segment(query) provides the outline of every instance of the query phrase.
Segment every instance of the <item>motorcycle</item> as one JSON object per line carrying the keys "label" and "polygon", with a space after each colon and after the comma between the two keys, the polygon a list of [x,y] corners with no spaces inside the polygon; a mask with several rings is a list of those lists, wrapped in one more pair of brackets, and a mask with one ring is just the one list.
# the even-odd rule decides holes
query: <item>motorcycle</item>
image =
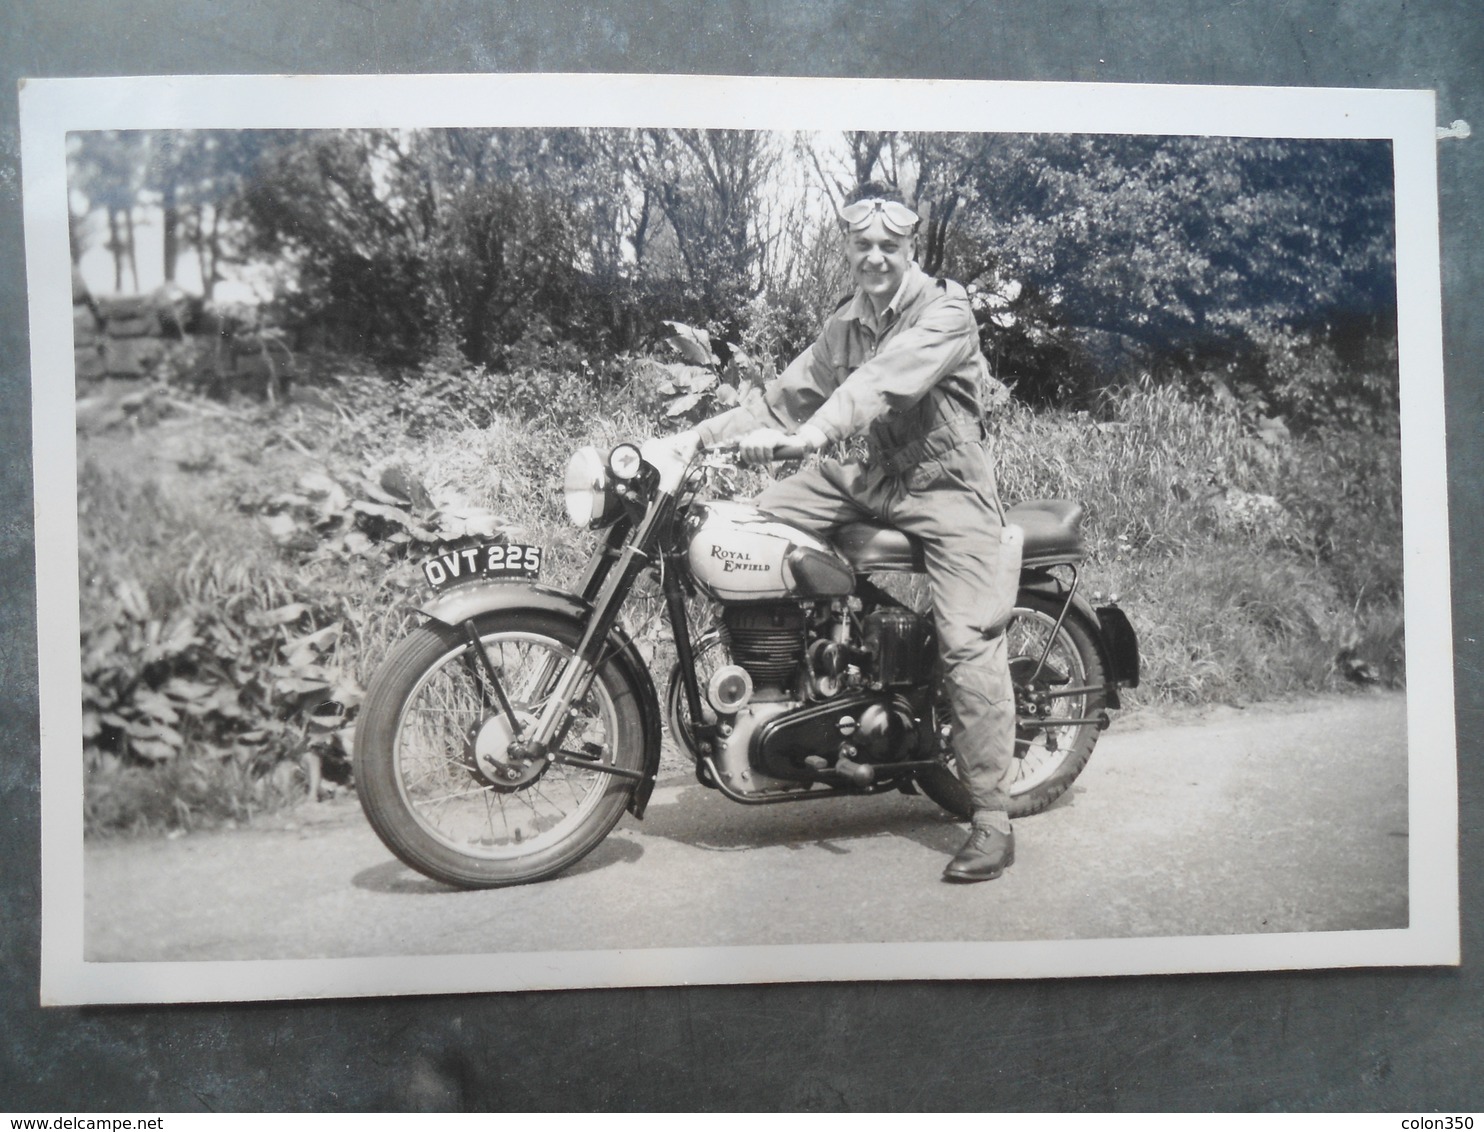
{"label": "motorcycle", "polygon": [[[435,597],[419,609],[426,620],[388,654],[367,689],[354,744],[355,776],[364,811],[381,840],[404,864],[442,883],[471,889],[550,879],[596,848],[626,811],[642,820],[659,772],[663,721],[702,785],[741,805],[783,804],[897,791],[923,794],[961,819],[971,816],[970,796],[953,768],[950,709],[940,686],[934,626],[870,577],[923,571],[922,548],[901,532],[870,523],[848,524],[827,541],[715,490],[726,461],[676,452],[663,440],[616,446],[605,458],[590,445],[573,454],[565,475],[566,512],[577,526],[603,533],[574,593],[539,584],[543,547],[505,542],[449,551],[422,564]],[[1085,767],[1123,687],[1139,684],[1139,652],[1135,630],[1115,601],[1094,608],[1079,592],[1081,506],[1067,500],[1038,500],[1009,507],[1006,520],[1024,533],[1018,597],[1006,628],[1017,718],[1010,814],[1020,818],[1051,806]],[[620,611],[646,570],[659,578],[676,657],[663,702]],[[686,599],[710,599],[711,624],[692,635]]]}

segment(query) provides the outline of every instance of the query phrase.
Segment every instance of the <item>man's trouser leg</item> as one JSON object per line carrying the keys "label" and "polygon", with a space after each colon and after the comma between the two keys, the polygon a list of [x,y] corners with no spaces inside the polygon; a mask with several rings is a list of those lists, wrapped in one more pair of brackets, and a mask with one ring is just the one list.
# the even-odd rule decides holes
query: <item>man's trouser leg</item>
{"label": "man's trouser leg", "polygon": [[893,525],[919,538],[923,544],[941,655],[954,716],[953,748],[977,815],[1007,810],[1008,788],[1014,767],[1015,707],[1003,628],[1014,606],[1019,560],[1002,562],[1002,515],[987,454],[981,444],[969,443],[921,465],[906,476],[903,492],[885,514]]}
{"label": "man's trouser leg", "polygon": [[785,520],[822,534],[844,523],[869,519],[884,520],[883,511],[872,505],[866,474],[858,465],[845,465],[833,460],[827,460],[815,467],[807,468],[766,488],[754,501],[759,508]]}

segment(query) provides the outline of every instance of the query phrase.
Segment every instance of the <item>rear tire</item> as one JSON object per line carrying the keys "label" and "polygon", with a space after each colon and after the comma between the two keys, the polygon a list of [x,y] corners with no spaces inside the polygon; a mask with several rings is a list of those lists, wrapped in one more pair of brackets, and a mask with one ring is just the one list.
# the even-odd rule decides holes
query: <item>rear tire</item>
{"label": "rear tire", "polygon": [[[506,783],[489,756],[503,753],[499,726],[505,718],[487,702],[469,664],[471,647],[461,630],[433,622],[414,631],[389,656],[370,683],[356,731],[354,758],[358,793],[368,820],[387,847],[405,864],[435,880],[462,888],[496,887],[543,880],[571,866],[599,844],[623,815],[634,781],[588,768],[550,763],[529,777]],[[538,717],[565,660],[573,655],[582,627],[571,619],[533,610],[508,610],[479,616],[474,623],[516,714],[524,723]],[[639,694],[618,664],[609,662],[600,669],[561,741],[561,749],[636,772],[642,768],[644,746]]]}
{"label": "rear tire", "polygon": [[[1067,611],[1043,666],[1040,662],[1063,602],[1029,591],[1022,591],[1005,631],[1017,704],[1015,764],[1009,788],[1011,817],[1024,817],[1043,811],[1061,796],[1086,766],[1101,730],[1096,722],[1056,725],[1056,719],[1096,719],[1107,707],[1106,675],[1095,640],[1095,630],[1075,608]],[[920,773],[917,780],[925,795],[960,818],[970,818],[973,808],[969,793],[958,775],[955,759],[947,765]],[[1056,694],[1060,688],[1091,688],[1070,696]]]}

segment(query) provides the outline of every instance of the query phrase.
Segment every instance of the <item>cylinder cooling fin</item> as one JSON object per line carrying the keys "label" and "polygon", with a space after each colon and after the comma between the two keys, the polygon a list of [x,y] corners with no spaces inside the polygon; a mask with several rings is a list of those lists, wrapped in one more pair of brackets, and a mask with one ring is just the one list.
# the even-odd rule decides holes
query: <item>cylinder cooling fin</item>
{"label": "cylinder cooling fin", "polygon": [[732,660],[746,670],[756,687],[785,686],[797,671],[803,654],[806,618],[802,608],[794,604],[730,607],[723,611],[722,619]]}

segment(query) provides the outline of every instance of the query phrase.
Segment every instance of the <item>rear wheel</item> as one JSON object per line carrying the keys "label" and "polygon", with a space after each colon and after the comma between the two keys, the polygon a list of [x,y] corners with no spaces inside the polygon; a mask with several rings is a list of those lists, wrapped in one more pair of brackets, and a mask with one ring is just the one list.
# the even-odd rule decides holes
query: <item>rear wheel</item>
{"label": "rear wheel", "polygon": [[[596,768],[606,765],[638,771],[643,763],[643,728],[637,692],[617,664],[605,664],[574,711],[558,746],[565,756],[593,763],[594,767],[539,761],[529,766],[510,752],[511,724],[483,691],[475,655],[462,631],[432,623],[413,632],[388,658],[368,688],[355,742],[356,781],[365,814],[384,843],[400,860],[427,876],[458,887],[494,887],[545,879],[570,866],[599,844],[622,815],[634,782]],[[534,724],[579,639],[581,626],[568,619],[528,609],[483,615],[474,623],[521,729]]]}
{"label": "rear wheel", "polygon": [[[1011,817],[1023,817],[1043,811],[1065,792],[1088,762],[1101,729],[1099,721],[1107,705],[1106,674],[1094,639],[1094,630],[1074,608],[1057,627],[1062,602],[1034,592],[1022,591],[1005,632],[1016,699],[1017,723],[1014,767],[1009,785]],[[932,800],[962,818],[972,816],[972,801],[953,764],[919,774],[919,785]],[[941,701],[946,718],[947,704]]]}

